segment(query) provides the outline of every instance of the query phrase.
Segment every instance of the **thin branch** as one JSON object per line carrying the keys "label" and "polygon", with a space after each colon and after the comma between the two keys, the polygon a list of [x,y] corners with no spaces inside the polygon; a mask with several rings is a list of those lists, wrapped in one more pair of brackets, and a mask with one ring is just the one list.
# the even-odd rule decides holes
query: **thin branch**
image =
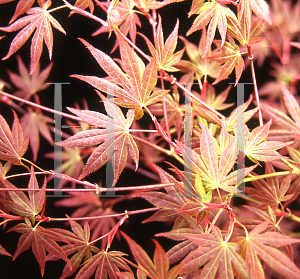
{"label": "thin branch", "polygon": [[4,92],[1,89],[0,91],[0,95],[2,95],[8,97],[8,98],[16,100],[27,104],[34,107],[39,108],[45,111],[52,112],[50,113],[58,114],[67,118],[69,118],[78,121],[82,121],[80,118],[66,113],[45,107],[41,105],[39,105],[30,101],[17,97],[8,93]]}
{"label": "thin branch", "polygon": [[247,46],[248,50],[248,58],[250,62],[252,78],[253,82],[254,89],[256,101],[257,103],[258,108],[259,106],[259,112],[258,110],[259,116],[259,120],[260,126],[263,126],[263,122],[261,110],[260,106],[260,102],[259,97],[257,83],[255,73],[253,57],[251,46],[252,45],[249,45]]}
{"label": "thin branch", "polygon": [[68,7],[74,12],[82,15],[92,19],[100,23],[104,26],[108,27],[108,23],[94,15],[80,8],[74,6],[69,3],[65,0],[62,0],[66,5]]}

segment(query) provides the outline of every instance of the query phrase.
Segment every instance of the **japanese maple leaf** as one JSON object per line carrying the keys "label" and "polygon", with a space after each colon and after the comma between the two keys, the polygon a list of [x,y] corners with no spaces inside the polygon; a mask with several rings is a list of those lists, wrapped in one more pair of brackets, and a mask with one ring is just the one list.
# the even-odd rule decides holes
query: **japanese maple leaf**
{"label": "japanese maple leaf", "polygon": [[53,36],[52,29],[51,25],[62,33],[66,34],[64,30],[56,19],[51,16],[47,10],[51,5],[51,1],[47,0],[41,7],[30,8],[27,12],[28,15],[16,21],[9,26],[5,27],[1,27],[0,30],[7,32],[13,32],[23,28],[16,36],[11,43],[10,48],[7,55],[3,59],[7,59],[21,47],[29,38],[32,33],[36,30],[34,35],[32,39],[31,48],[31,53],[30,74],[32,74],[37,66],[39,59],[40,59],[43,47],[43,41],[45,41],[49,54],[50,61],[52,57],[53,41]]}
{"label": "japanese maple leaf", "polygon": [[291,118],[284,113],[275,108],[272,107],[266,104],[262,104],[262,109],[265,115],[272,118],[272,121],[279,126],[281,132],[280,133],[282,137],[284,135],[290,139],[299,140],[300,136],[300,108],[298,103],[294,96],[293,96],[285,86],[280,86],[283,93],[283,97],[286,108]]}
{"label": "japanese maple leaf", "polygon": [[14,164],[18,165],[22,164],[21,161],[22,157],[25,153],[27,151],[29,140],[24,138],[23,131],[16,113],[13,110],[14,116],[14,120],[13,125],[11,130],[2,115],[0,115],[0,159],[2,160],[9,161]]}
{"label": "japanese maple leaf", "polygon": [[165,251],[161,246],[156,240],[151,240],[155,243],[156,249],[155,247],[153,262],[149,257],[140,245],[139,245],[128,236],[125,233],[121,232],[122,235],[126,240],[134,257],[138,264],[141,269],[137,272],[141,276],[145,276],[141,278],[145,278],[148,276],[153,279],[175,279],[179,273],[183,265],[179,264],[169,269],[169,261]]}
{"label": "japanese maple leaf", "polygon": [[94,5],[92,0],[76,0],[75,5],[73,6],[83,9],[89,8],[90,12],[93,13],[94,11]]}
{"label": "japanese maple leaf", "polygon": [[53,65],[53,63],[51,63],[44,69],[40,72],[40,63],[38,62],[36,67],[31,76],[19,55],[17,55],[18,67],[20,75],[18,75],[8,70],[8,74],[13,85],[19,89],[18,91],[14,93],[17,96],[24,99],[29,99],[33,95],[40,91],[44,90],[51,85],[46,83],[46,79],[47,80]]}
{"label": "japanese maple leaf", "polygon": [[113,103],[102,96],[105,107],[107,112],[111,117],[105,115],[97,112],[86,110],[81,110],[69,108],[68,109],[79,117],[85,122],[99,128],[83,131],[74,135],[68,139],[60,143],[61,146],[86,147],[92,146],[102,143],[91,154],[83,171],[79,177],[80,180],[92,172],[96,171],[106,163],[108,159],[112,157],[114,169],[114,179],[113,184],[116,183],[121,173],[125,167],[127,158],[129,152],[135,163],[137,169],[139,158],[139,153],[137,145],[129,132],[129,130],[134,118],[134,111],[130,109],[127,113],[127,119],[125,119],[121,109]]}
{"label": "japanese maple leaf", "polygon": [[262,265],[259,258],[263,260],[266,264],[286,278],[300,278],[300,271],[287,255],[279,250],[277,247],[281,247],[290,244],[295,243],[299,243],[300,241],[299,239],[292,238],[285,235],[281,233],[275,232],[264,232],[268,226],[269,220],[266,221],[254,227],[247,237],[239,237],[233,240],[241,245],[241,254],[247,262],[249,266],[251,279],[265,278],[265,276]]}
{"label": "japanese maple leaf", "polygon": [[207,197],[209,202],[211,198],[210,192],[206,195],[204,188],[201,189],[202,183],[195,181],[184,180],[184,176],[178,170],[177,172],[180,177],[180,181],[177,180],[172,176],[153,164],[153,167],[158,173],[163,184],[174,183],[174,186],[164,188],[167,193],[153,191],[135,195],[145,199],[155,206],[162,209],[142,222],[163,221],[177,219],[179,218],[188,223],[196,229],[206,216],[206,212],[199,210],[205,206],[201,202]]}
{"label": "japanese maple leaf", "polygon": [[32,227],[32,226],[28,219],[24,219],[26,223],[21,223],[9,229],[8,232],[13,231],[20,233],[23,233],[19,239],[18,245],[14,255],[13,260],[15,260],[18,256],[18,255],[32,247],[32,251],[40,266],[41,273],[42,277],[44,275],[46,256],[46,251],[50,254],[52,254],[63,260],[67,262],[69,268],[71,268],[71,264],[67,256],[63,250],[56,242],[57,241],[68,242],[63,236],[48,229],[38,226]]}
{"label": "japanese maple leaf", "polygon": [[145,69],[144,63],[142,61],[128,44],[117,29],[115,29],[120,45],[121,59],[123,68],[126,73],[126,75],[110,57],[103,52],[93,47],[82,39],[80,39],[89,50],[102,68],[106,71],[113,83],[107,79],[91,76],[71,75],[86,82],[87,82],[96,88],[115,97],[114,102],[118,105],[127,108],[135,108],[135,120],[139,119],[143,116],[143,112],[142,108],[155,103],[161,100],[168,90],[157,90],[151,93],[157,82],[157,63],[155,57],[154,57]]}
{"label": "japanese maple leaf", "polygon": [[120,268],[124,270],[132,272],[131,270],[123,258],[127,254],[117,251],[101,251],[84,263],[84,265],[76,275],[75,279],[87,279],[91,277],[95,272],[95,279],[108,279],[106,278],[115,279],[119,279],[116,273],[120,271]]}
{"label": "japanese maple leaf", "polygon": [[[185,45],[186,52],[188,56],[190,61],[182,60],[178,62],[176,66],[182,71],[188,73],[185,75],[189,76],[192,75],[193,77],[191,82],[194,82],[194,80],[201,80],[203,76],[209,76],[215,79],[218,77],[220,70],[220,66],[217,62],[207,59],[203,59],[202,57],[204,53],[205,49],[206,39],[207,35],[206,32],[206,28],[203,28],[200,40],[198,46],[188,41],[185,37],[180,36],[180,40],[181,39]],[[210,46],[207,52],[208,57],[213,54]]]}
{"label": "japanese maple leaf", "polygon": [[4,255],[12,257],[12,255],[8,252],[0,245],[0,255]]}
{"label": "japanese maple leaf", "polygon": [[245,124],[244,127],[245,151],[245,155],[251,160],[255,162],[260,161],[271,161],[280,159],[285,158],[275,151],[284,147],[293,143],[294,142],[287,142],[285,143],[277,141],[266,141],[266,138],[269,132],[270,127],[272,122],[271,118],[270,121],[264,125],[256,128],[250,133],[248,128]]}
{"label": "japanese maple leaf", "polygon": [[[135,5],[133,1],[134,0],[121,0],[123,1],[118,1],[116,5],[114,7],[111,12],[111,17],[115,17],[117,18],[113,21],[119,28],[122,34],[126,36],[129,34],[131,41],[135,44],[136,40],[137,26],[141,27],[141,23],[139,18],[136,13],[138,11],[134,10]],[[111,32],[111,28],[110,28],[106,26],[101,26],[101,27],[91,35],[95,36],[106,32]],[[119,43],[117,39],[116,42],[111,52],[114,52],[119,45]],[[104,3],[103,6],[109,6],[108,3]]]}
{"label": "japanese maple leaf", "polygon": [[[293,194],[286,195],[286,194],[290,187],[291,181],[291,173],[285,177],[279,185],[278,177],[270,177],[265,180],[261,179],[256,181],[251,182],[255,188],[246,187],[246,191],[247,195],[251,195],[255,199],[260,202],[258,207],[265,209],[269,206],[275,211],[278,207],[279,203],[283,201],[287,201],[295,195]],[[272,174],[276,172],[269,162],[266,162],[266,168],[265,174]]]}
{"label": "japanese maple leaf", "polygon": [[238,244],[231,242],[224,242],[221,231],[218,227],[212,225],[212,234],[199,233],[181,234],[185,237],[198,245],[198,248],[190,253],[182,262],[184,265],[181,272],[186,273],[196,270],[200,267],[203,266],[200,277],[198,278],[234,278],[235,273],[238,273],[241,278],[250,278],[248,266],[246,262],[242,257],[239,252],[240,249]]}
{"label": "japanese maple leaf", "polygon": [[43,113],[33,111],[29,109],[27,113],[23,115],[23,116],[20,121],[23,128],[23,132],[25,137],[29,137],[29,138],[31,149],[33,153],[33,159],[35,162],[37,158],[40,145],[40,138],[39,134],[40,134],[52,145],[53,145],[53,141],[49,126],[49,123],[53,123],[53,119],[42,114]]}
{"label": "japanese maple leaf", "polygon": [[[11,166],[12,166],[10,162],[8,162],[3,166],[1,162],[0,163],[0,188],[5,188],[4,183],[3,185],[3,180],[5,180],[6,173],[10,170]],[[8,193],[8,191],[1,191],[0,194],[0,199],[3,201],[8,201],[11,199]],[[4,212],[5,213],[9,213],[10,211],[9,207],[6,204],[6,202],[1,202],[0,205],[0,211]],[[4,225],[5,227],[5,224]]]}
{"label": "japanese maple leaf", "polygon": [[237,39],[243,45],[253,45],[260,42],[263,38],[263,33],[262,33],[264,22],[259,18],[255,18],[252,22],[251,19],[251,14],[249,11],[249,18],[245,15],[243,15],[243,17],[239,19],[240,23],[239,25],[236,25],[235,22],[228,22],[228,28],[227,30],[228,34]]}
{"label": "japanese maple leaf", "polygon": [[246,123],[249,121],[258,110],[258,108],[257,107],[253,109],[246,111],[253,99],[253,97],[254,96],[250,95],[249,99],[245,102],[235,108],[227,118],[226,116],[225,122],[225,126],[227,131],[234,131],[235,135],[237,132],[237,122],[238,116],[241,117],[243,122]]}
{"label": "japanese maple leaf", "polygon": [[242,59],[241,53],[239,48],[231,37],[227,37],[229,38],[229,42],[225,42],[222,47],[222,41],[218,40],[215,40],[214,43],[216,44],[220,51],[213,55],[209,57],[206,59],[210,59],[219,63],[225,63],[222,66],[217,79],[214,81],[213,85],[227,78],[231,73],[235,68],[235,70],[236,80],[235,85],[237,84],[245,67],[243,57]]}
{"label": "japanese maple leaf", "polygon": [[158,65],[158,69],[166,71],[175,72],[179,70],[174,66],[181,58],[183,54],[184,49],[175,53],[174,52],[176,48],[177,44],[178,34],[179,22],[178,20],[173,30],[165,42],[164,43],[164,38],[162,26],[162,21],[159,15],[159,22],[157,26],[156,34],[154,40],[155,48],[147,37],[142,34],[140,34],[145,40],[151,53],[154,58],[155,56]]}
{"label": "japanese maple leaf", "polygon": [[168,94],[165,98],[167,114],[167,119],[161,116],[164,116],[163,102],[160,102],[150,106],[149,109],[153,115],[162,117],[160,121],[161,126],[166,130],[166,120],[169,120],[168,121],[169,127],[175,126],[178,140],[180,137],[183,129],[182,124],[184,113],[184,105],[180,104],[180,97],[177,89],[175,86],[175,88],[172,95]]}
{"label": "japanese maple leaf", "polygon": [[[57,151],[50,153],[45,154],[45,157],[54,159],[55,158],[60,158],[57,156],[61,156],[62,162],[55,171],[57,172],[61,172],[69,176],[77,179],[84,168],[83,156],[81,155],[82,149],[76,147],[72,147],[64,146],[62,151]],[[69,181],[64,180],[60,182],[62,186],[66,184]],[[76,183],[77,182],[72,182],[72,187],[73,189]]]}
{"label": "japanese maple leaf", "polygon": [[266,22],[270,25],[272,25],[272,20],[270,15],[269,6],[266,1],[262,0],[241,0],[240,2],[241,12],[245,13],[247,16],[249,13],[249,12],[244,10],[249,10],[251,9],[258,17]]}
{"label": "japanese maple leaf", "polygon": [[163,7],[172,3],[185,1],[183,0],[166,0],[162,1],[148,0],[133,0],[136,6],[137,7],[141,10],[148,12],[150,8],[151,9],[158,9]]}
{"label": "japanese maple leaf", "polygon": [[235,14],[227,7],[219,4],[217,1],[207,2],[202,5],[203,1],[199,1],[202,2],[198,7],[198,9],[191,9],[189,16],[194,14],[198,14],[198,15],[193,24],[191,28],[187,31],[187,36],[198,30],[202,29],[210,22],[207,33],[206,46],[202,57],[206,56],[207,53],[211,45],[214,38],[217,26],[222,39],[221,43],[221,47],[224,45],[226,36],[227,28],[227,18],[234,22],[238,25],[238,21]]}
{"label": "japanese maple leaf", "polygon": [[[71,207],[75,208],[70,217],[93,216],[112,215],[117,213],[110,207],[105,208],[102,203],[98,195],[93,192],[78,193],[72,192],[71,197],[60,200],[55,203],[56,206]],[[105,217],[107,218],[96,219],[88,221],[91,232],[91,241],[92,241],[110,232],[113,227],[117,224],[117,218],[113,217]],[[107,246],[107,238],[103,238],[101,241],[101,245],[100,248],[103,249]],[[119,237],[119,232],[117,232],[117,237]]]}
{"label": "japanese maple leaf", "polygon": [[[48,229],[58,234],[63,236],[64,238],[70,242],[70,243],[61,247],[67,256],[72,255],[70,262],[72,266],[72,270],[67,263],[65,267],[60,278],[61,279],[66,278],[74,274],[81,264],[82,260],[87,261],[92,257],[92,252],[96,253],[100,252],[98,248],[90,245],[89,240],[90,242],[90,230],[89,226],[87,222],[84,223],[84,229],[79,224],[74,221],[70,220],[70,224],[73,232],[67,230],[56,228]],[[46,258],[47,261],[51,261],[60,259],[55,254],[49,254]]]}
{"label": "japanese maple leaf", "polygon": [[[231,86],[227,87],[224,91],[220,93],[216,96],[215,88],[212,85],[208,84],[207,87],[207,92],[205,100],[205,103],[215,110],[223,110],[228,108],[232,106],[234,104],[232,103],[225,103],[226,100],[231,88]],[[197,102],[196,101],[193,105],[196,113],[202,116],[207,120],[210,122],[220,124],[218,125],[222,126],[222,120],[221,120],[217,117],[214,116],[216,115],[211,114],[211,111],[204,107],[204,106]],[[200,94],[194,93],[194,94],[200,98]]]}
{"label": "japanese maple leaf", "polygon": [[[10,24],[14,21],[21,15],[28,11],[28,9],[30,9],[35,1],[36,0],[19,0],[14,14],[12,18],[9,23]],[[15,0],[0,0],[0,4],[6,3],[14,1]],[[38,4],[41,6],[44,4],[45,0],[38,0]]]}
{"label": "japanese maple leaf", "polygon": [[[230,140],[225,147],[220,158],[218,155],[218,143],[215,142],[214,138],[204,125],[201,123],[202,134],[200,140],[200,154],[179,142],[177,142],[185,157],[185,159],[190,161],[193,172],[198,173],[203,180],[204,187],[208,190],[219,188],[231,193],[236,193],[238,184],[241,182],[237,180],[238,171],[231,171],[236,162],[237,156],[236,152],[237,148],[236,137]],[[257,166],[252,166],[244,169],[244,176],[246,176]],[[184,152],[185,148],[189,151]],[[225,130],[225,127],[221,128]]]}
{"label": "japanese maple leaf", "polygon": [[[12,201],[5,201],[6,206],[14,213],[21,216],[34,218],[42,209],[44,202],[45,198],[46,180],[45,180],[44,184],[39,191],[29,191],[29,198],[21,191],[8,191],[9,195]],[[31,168],[31,175],[28,187],[29,190],[35,190],[39,189],[35,174],[34,173],[33,168]],[[19,189],[6,180],[2,180],[2,182],[7,189]]]}

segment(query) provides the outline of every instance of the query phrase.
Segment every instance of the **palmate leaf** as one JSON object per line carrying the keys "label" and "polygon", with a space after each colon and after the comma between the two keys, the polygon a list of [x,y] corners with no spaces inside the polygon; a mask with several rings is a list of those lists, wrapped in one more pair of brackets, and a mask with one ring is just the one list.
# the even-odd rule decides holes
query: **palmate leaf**
{"label": "palmate leaf", "polygon": [[[56,206],[70,207],[77,208],[72,212],[71,217],[75,218],[85,216],[89,217],[92,216],[100,216],[118,214],[110,207],[106,208],[102,206],[102,202],[97,194],[93,192],[86,192],[82,193],[70,192],[72,196],[61,200],[55,203]],[[88,223],[91,230],[91,235],[90,239],[92,241],[110,232],[113,227],[117,224],[117,217],[107,217],[105,218],[88,220]],[[104,250],[107,245],[107,238],[102,238],[100,248]],[[119,237],[119,233],[117,230],[117,237]]]}
{"label": "palmate leaf", "polygon": [[148,38],[142,34],[139,34],[144,38],[153,57],[155,57],[158,65],[158,69],[166,71],[175,72],[179,70],[173,66],[179,62],[183,54],[184,49],[175,53],[174,52],[176,48],[177,44],[178,36],[179,22],[178,20],[173,30],[165,42],[164,40],[161,17],[159,15],[159,21],[156,32],[156,36],[154,38],[155,48],[152,44]]}
{"label": "palmate leaf", "polygon": [[200,277],[198,278],[216,278],[233,279],[235,274],[238,273],[241,278],[250,278],[248,265],[239,253],[240,248],[236,243],[230,242],[224,242],[220,229],[213,225],[212,226],[212,234],[201,234],[197,232],[188,234],[182,233],[183,236],[199,246],[195,251],[190,252],[188,256],[182,261],[183,265],[182,272],[185,273],[197,270],[199,267],[203,266]]}
{"label": "palmate leaf", "polygon": [[53,39],[52,26],[61,32],[66,34],[64,30],[56,19],[55,19],[49,14],[47,10],[51,5],[51,1],[47,0],[42,7],[38,7],[30,8],[27,12],[28,15],[16,21],[9,26],[5,27],[1,27],[0,30],[7,32],[13,32],[23,28],[16,36],[11,43],[10,48],[7,55],[3,59],[7,59],[21,47],[28,40],[32,33],[36,30],[34,35],[32,39],[31,48],[31,54],[30,75],[34,72],[42,53],[43,45],[43,41],[45,41],[49,54],[50,61],[52,57]]}
{"label": "palmate leaf", "polygon": [[249,265],[250,271],[250,278],[257,279],[264,279],[265,276],[262,265],[259,258],[263,260],[266,264],[286,278],[300,278],[300,271],[287,255],[282,252],[275,247],[281,247],[290,244],[295,243],[299,243],[300,241],[299,239],[289,237],[277,232],[264,232],[268,226],[269,220],[266,221],[256,226],[249,234],[248,237],[239,237],[233,240],[241,245],[241,254],[246,261]]}
{"label": "palmate leaf", "polygon": [[119,30],[115,29],[116,34],[120,44],[121,59],[123,68],[126,74],[119,67],[108,55],[92,46],[84,40],[80,39],[89,50],[100,65],[113,81],[112,83],[106,79],[92,76],[73,75],[71,76],[82,80],[94,86],[95,88],[115,97],[114,102],[118,105],[127,108],[135,108],[135,120],[139,119],[143,116],[143,112],[142,108],[155,103],[161,100],[168,90],[157,90],[151,93],[157,82],[157,64],[155,56],[146,67],[142,61],[128,44],[122,36]]}
{"label": "palmate leaf", "polygon": [[80,270],[74,279],[87,279],[91,277],[95,272],[95,279],[108,279],[106,278],[114,279],[118,279],[117,273],[121,270],[118,268],[131,272],[131,270],[125,261],[122,257],[127,255],[123,253],[116,251],[100,251],[100,252],[85,262],[84,266]]}
{"label": "palmate leaf", "polygon": [[134,118],[134,111],[129,109],[126,120],[120,108],[110,101],[100,95],[103,100],[106,110],[110,117],[100,113],[92,111],[69,108],[68,109],[79,117],[85,122],[98,128],[77,133],[68,139],[57,144],[62,146],[87,147],[102,144],[94,150],[89,158],[85,167],[79,178],[80,179],[97,170],[105,164],[108,159],[112,157],[114,170],[114,178],[113,185],[116,183],[126,164],[128,154],[128,150],[135,163],[137,169],[139,160],[139,153],[138,148],[133,138],[129,132],[129,130]]}
{"label": "palmate leaf", "polygon": [[[122,33],[126,36],[129,34],[131,41],[135,44],[136,40],[137,26],[141,27],[141,23],[136,10],[134,10],[135,5],[133,0],[119,0],[112,10],[110,14],[111,21],[115,15],[115,23],[119,28]],[[106,26],[102,26],[91,35],[95,36],[107,32],[112,32],[111,28]],[[117,39],[111,52],[115,51],[119,45],[119,41]],[[114,3],[112,1],[110,5],[103,2],[104,7],[108,7]]]}
{"label": "palmate leaf", "polygon": [[[86,221],[83,229],[77,222],[70,220],[70,222],[73,233],[67,230],[57,228],[49,229],[50,230],[61,235],[71,243],[61,247],[67,256],[74,254],[70,259],[70,262],[72,266],[71,270],[68,263],[64,268],[62,275],[60,279],[66,278],[72,275],[79,267],[83,259],[85,261],[89,260],[92,256],[92,252],[96,252],[94,253],[100,252],[98,248],[89,244],[90,238],[90,229],[88,224]],[[55,255],[51,254],[46,257],[47,262],[48,261],[56,260],[60,259]]]}
{"label": "palmate leaf", "polygon": [[148,12],[150,8],[151,9],[158,9],[163,7],[172,3],[181,2],[185,0],[166,0],[162,1],[148,0],[133,0],[135,4],[139,9],[144,10]]}
{"label": "palmate leaf", "polygon": [[281,135],[285,135],[298,141],[300,137],[300,108],[298,103],[294,96],[290,92],[285,86],[281,85],[281,90],[282,88],[284,102],[289,114],[290,114],[291,118],[277,109],[265,104],[262,105],[262,109],[265,115],[271,118],[273,122],[279,126],[281,130]]}
{"label": "palmate leaf", "polygon": [[[235,164],[237,157],[237,150],[236,137],[227,142],[221,157],[218,157],[217,146],[218,145],[211,134],[203,124],[201,124],[202,134],[200,140],[200,154],[186,146],[179,142],[177,142],[183,153],[186,158],[185,159],[191,161],[191,165],[193,172],[198,173],[202,180],[204,187],[208,190],[219,188],[231,193],[236,193],[239,181],[237,181],[237,171],[231,171]],[[244,169],[244,175],[247,176],[257,165]],[[185,149],[189,151],[184,152]],[[221,128],[225,130],[225,127]]]}
{"label": "palmate leaf", "polygon": [[44,70],[40,71],[40,63],[38,63],[31,76],[29,72],[19,55],[17,56],[19,75],[8,70],[8,74],[13,85],[19,89],[13,94],[24,99],[29,99],[33,95],[40,91],[44,90],[50,86],[50,84],[46,84],[46,81],[48,78],[53,65],[51,62]]}
{"label": "palmate leaf", "polygon": [[245,124],[244,127],[245,151],[245,155],[251,160],[255,162],[260,161],[271,161],[280,159],[285,158],[279,154],[276,150],[280,149],[293,143],[292,141],[284,143],[277,141],[266,141],[266,138],[269,132],[270,127],[272,122],[271,118],[270,121],[264,125],[256,128],[250,133],[248,128]]}
{"label": "palmate leaf", "polygon": [[141,269],[137,272],[145,278],[148,276],[153,279],[175,279],[179,273],[183,265],[179,264],[169,269],[169,261],[165,251],[157,241],[153,240],[155,244],[156,248],[155,247],[153,262],[149,257],[140,245],[139,245],[128,236],[125,233],[121,232],[122,235],[126,240],[134,257],[138,264]]}
{"label": "palmate leaf", "polygon": [[206,55],[211,45],[215,35],[216,30],[217,26],[222,39],[221,43],[221,47],[224,45],[226,36],[227,28],[227,18],[234,22],[238,25],[238,21],[235,14],[227,7],[222,5],[215,1],[207,2],[202,5],[203,1],[200,1],[200,5],[198,7],[197,5],[198,11],[195,7],[190,11],[189,16],[193,14],[198,14],[198,15],[193,24],[191,28],[187,31],[187,36],[198,30],[202,29],[210,22],[207,33],[206,44],[205,51],[204,49],[203,57]]}
{"label": "palmate leaf", "polygon": [[[187,73],[186,76],[188,77],[192,75],[192,81],[188,82],[194,82],[194,80],[200,80],[204,76],[209,76],[215,79],[218,77],[220,70],[220,64],[212,60],[206,59],[202,57],[206,47],[205,47],[207,35],[206,28],[203,28],[200,40],[198,46],[189,41],[185,37],[180,36],[180,40],[181,39],[185,45],[186,52],[188,56],[190,61],[183,60],[179,61],[176,67],[182,71]],[[213,54],[210,46],[207,52],[208,57]]]}
{"label": "palmate leaf", "polygon": [[19,254],[27,250],[31,247],[35,257],[40,265],[41,274],[43,277],[45,268],[46,254],[45,249],[50,254],[52,254],[63,260],[67,262],[69,268],[71,268],[71,264],[67,256],[63,250],[56,242],[57,241],[68,242],[64,237],[48,229],[38,226],[32,227],[32,226],[28,219],[25,219],[26,223],[21,223],[15,226],[8,230],[8,232],[13,231],[17,232],[22,234],[19,240],[17,248],[14,255],[13,260],[17,258]]}
{"label": "palmate leaf", "polygon": [[49,117],[44,115],[40,112],[37,112],[33,111],[29,108],[28,112],[26,112],[20,120],[21,124],[23,127],[24,136],[27,137],[25,138],[29,137],[30,145],[33,155],[33,160],[36,161],[37,159],[39,149],[40,145],[40,133],[52,146],[53,144],[53,139],[50,130],[50,123],[53,123],[53,119]]}
{"label": "palmate leaf", "polygon": [[13,125],[11,130],[2,115],[0,115],[0,160],[9,161],[14,164],[19,165],[21,164],[21,159],[27,150],[29,141],[29,138],[25,139],[23,135],[23,131],[16,113],[13,110],[14,116],[14,120]]}
{"label": "palmate leaf", "polygon": [[93,15],[94,9],[94,5],[92,0],[76,0],[76,2],[74,6],[79,8],[84,9],[89,8],[90,11]]}
{"label": "palmate leaf", "polygon": [[[29,191],[29,198],[21,191],[8,191],[9,195],[13,201],[5,201],[5,205],[13,212],[21,216],[28,217],[33,217],[37,215],[42,209],[45,200],[46,178],[43,187],[38,191]],[[29,190],[34,190],[39,189],[35,174],[34,173],[33,166],[31,169],[31,175],[28,187]],[[19,189],[6,180],[3,179],[2,182],[7,189]]]}
{"label": "palmate leaf", "polygon": [[[265,180],[267,181],[261,179],[256,181],[252,181],[252,183],[255,188],[246,187],[246,191],[247,195],[251,195],[256,200],[261,203],[257,206],[260,208],[267,209],[269,205],[274,211],[278,208],[278,204],[282,202],[282,201],[286,201],[292,198],[295,195],[293,194],[286,195],[286,194],[290,187],[291,181],[291,173],[285,177],[279,185],[278,177],[270,177]],[[275,173],[273,166],[268,162],[266,162],[265,165],[266,166],[265,171],[266,174],[271,174]]]}
{"label": "palmate leaf", "polygon": [[231,37],[227,37],[229,38],[229,42],[225,42],[222,47],[222,42],[219,40],[215,40],[214,43],[216,44],[220,51],[213,55],[209,57],[206,59],[210,59],[219,63],[225,63],[222,66],[217,79],[214,81],[213,85],[227,78],[235,68],[235,72],[236,78],[235,85],[237,84],[245,67],[244,61],[241,55],[240,49],[239,48]]}

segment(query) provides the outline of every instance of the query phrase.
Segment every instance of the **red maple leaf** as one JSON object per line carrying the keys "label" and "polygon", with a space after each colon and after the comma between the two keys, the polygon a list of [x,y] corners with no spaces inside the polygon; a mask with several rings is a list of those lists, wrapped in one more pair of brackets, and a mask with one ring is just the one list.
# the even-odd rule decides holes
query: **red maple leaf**
{"label": "red maple leaf", "polygon": [[64,30],[56,19],[51,16],[47,10],[51,5],[51,0],[47,0],[41,7],[30,8],[27,12],[28,15],[16,21],[12,25],[5,27],[1,27],[0,30],[8,32],[13,32],[23,28],[16,36],[11,43],[10,48],[7,54],[3,59],[3,60],[7,59],[21,47],[29,38],[32,33],[36,30],[34,35],[32,39],[31,48],[31,54],[30,75],[34,72],[42,53],[43,47],[43,41],[45,41],[49,54],[50,61],[52,57],[53,43],[53,39],[52,26],[57,29],[62,33],[66,34]]}

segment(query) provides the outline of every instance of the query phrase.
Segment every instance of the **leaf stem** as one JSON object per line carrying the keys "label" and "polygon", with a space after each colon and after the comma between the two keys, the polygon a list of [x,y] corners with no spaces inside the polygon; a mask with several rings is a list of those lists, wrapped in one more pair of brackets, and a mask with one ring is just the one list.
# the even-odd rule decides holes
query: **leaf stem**
{"label": "leaf stem", "polygon": [[[109,188],[101,187],[90,189],[76,189],[72,188],[68,189],[56,189],[58,188],[51,189],[47,189],[44,191],[51,192],[65,192],[69,193],[76,192],[101,192],[122,191],[128,191],[145,190],[149,190],[167,187],[172,186],[174,186],[174,183],[168,183],[164,184],[156,184],[140,186],[124,187]],[[41,190],[39,189],[18,188],[16,189],[0,188],[0,192],[18,192],[20,191],[37,192]]]}
{"label": "leaf stem", "polygon": [[251,45],[247,45],[248,53],[248,58],[250,62],[252,78],[253,82],[254,89],[256,101],[257,103],[257,107],[259,107],[259,112],[258,110],[259,116],[260,127],[261,126],[263,126],[263,122],[261,110],[260,105],[259,95],[258,92],[257,83],[254,66],[253,55]]}
{"label": "leaf stem", "polygon": [[66,5],[68,7],[73,11],[76,13],[77,13],[92,19],[100,23],[104,26],[108,27],[108,23],[94,15],[80,8],[74,6],[68,3],[66,0],[62,0]]}
{"label": "leaf stem", "polygon": [[[253,176],[253,175],[246,178],[245,178],[244,182],[248,182],[255,181],[261,179],[280,176],[285,176],[289,174],[291,172],[289,171],[281,171],[283,172],[268,173],[270,174],[257,175]],[[292,172],[292,174],[296,174],[297,175],[299,174],[299,170],[295,170],[295,168]]]}
{"label": "leaf stem", "polygon": [[82,121],[80,118],[69,114],[65,113],[52,109],[45,107],[24,99],[18,97],[2,91],[0,89],[0,95],[3,95],[11,99],[13,99],[27,104],[34,107],[39,108],[45,111],[52,112],[50,113],[58,114],[67,118],[69,118],[78,121]]}
{"label": "leaf stem", "polygon": [[[30,164],[39,170],[45,173],[46,173],[48,172],[44,170],[39,167],[32,162],[24,158],[22,158],[20,159]],[[49,171],[48,173],[50,174]]]}
{"label": "leaf stem", "polygon": [[212,108],[196,96],[186,88],[183,86],[178,82],[177,82],[175,78],[171,76],[169,76],[165,78],[169,81],[173,80],[171,81],[174,83],[186,93],[188,94],[196,100],[202,105],[206,108],[213,112],[214,113],[222,119],[225,119],[225,116],[220,113],[214,109]]}
{"label": "leaf stem", "polygon": [[64,6],[61,6],[54,8],[50,10],[47,10],[48,13],[50,13],[57,10],[68,7],[67,5],[62,5]]}
{"label": "leaf stem", "polygon": [[[87,217],[83,217],[65,218],[51,218],[50,221],[68,221],[73,220],[71,221],[76,221],[87,220],[85,221],[92,220],[105,218],[120,217],[127,215],[132,215],[149,212],[159,210],[160,208],[155,207],[153,208],[142,209],[140,210],[128,211],[125,213],[120,213],[108,215],[93,216]],[[1,213],[0,216],[1,218]]]}

